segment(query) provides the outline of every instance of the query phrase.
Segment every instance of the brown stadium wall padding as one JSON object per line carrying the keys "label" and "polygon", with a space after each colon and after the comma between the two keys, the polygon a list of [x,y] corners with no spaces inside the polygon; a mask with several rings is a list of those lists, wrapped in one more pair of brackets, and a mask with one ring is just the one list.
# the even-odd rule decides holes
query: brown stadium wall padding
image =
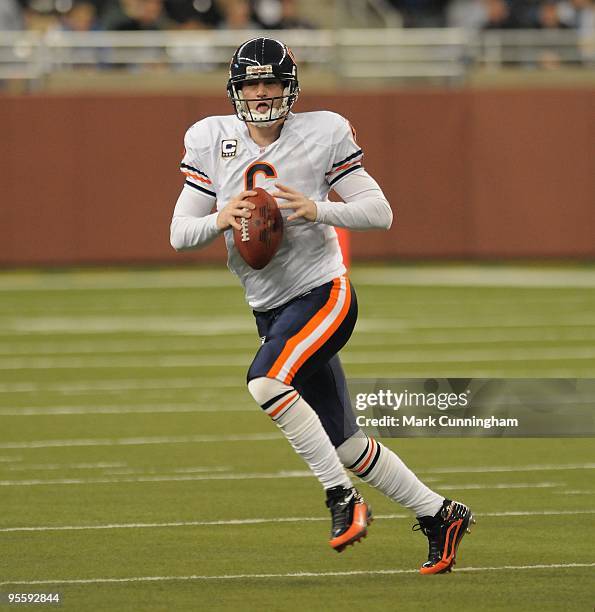
{"label": "brown stadium wall padding", "polygon": [[[342,113],[353,123],[365,153],[365,166],[383,188],[395,211],[395,222],[390,232],[353,232],[352,251],[353,259],[434,258],[595,258],[595,123],[591,112],[595,104],[595,89],[579,90],[434,90],[302,95],[295,111],[327,109]],[[202,251],[177,255],[169,246],[169,220],[184,177],[178,172],[186,127],[206,115],[230,113],[231,108],[225,96],[158,95],[0,96],[0,186],[0,265],[7,267],[83,264],[143,264],[225,260],[222,239]]]}

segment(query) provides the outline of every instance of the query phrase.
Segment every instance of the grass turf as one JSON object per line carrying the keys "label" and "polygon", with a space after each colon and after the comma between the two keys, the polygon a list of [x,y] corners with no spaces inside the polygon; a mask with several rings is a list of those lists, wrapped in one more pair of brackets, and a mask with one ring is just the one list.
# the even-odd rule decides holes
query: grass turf
{"label": "grass turf", "polygon": [[[479,520],[473,534],[464,539],[457,569],[451,576],[424,577],[414,573],[427,552],[424,537],[409,530],[413,521],[404,510],[364,484],[360,487],[379,515],[366,542],[338,556],[326,543],[328,521],[318,485],[273,426],[253,404],[243,386],[244,372],[259,342],[240,291],[223,271],[174,271],[68,272],[51,274],[3,273],[0,277],[0,477],[3,499],[0,520],[0,592],[61,591],[64,610],[340,610],[362,607],[371,610],[420,610],[438,606],[444,610],[591,610],[594,601],[592,532],[595,512],[592,439],[384,439],[431,487],[471,504]],[[465,284],[420,286],[371,280],[393,275],[394,268],[354,269],[353,277],[361,304],[358,328],[343,356],[347,376],[468,376],[595,377],[595,283],[514,286]],[[153,577],[161,580],[97,582],[101,580]],[[490,280],[491,268],[482,268],[482,278]]]}

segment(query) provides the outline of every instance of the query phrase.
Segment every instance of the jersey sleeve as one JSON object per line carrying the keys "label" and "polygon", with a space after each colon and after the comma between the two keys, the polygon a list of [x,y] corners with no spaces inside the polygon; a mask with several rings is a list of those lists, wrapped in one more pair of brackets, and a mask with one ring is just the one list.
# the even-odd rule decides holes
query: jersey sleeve
{"label": "jersey sleeve", "polygon": [[349,122],[344,117],[339,117],[339,121],[335,133],[336,143],[332,149],[330,166],[325,175],[325,179],[328,185],[332,187],[346,176],[355,171],[363,167],[363,152],[361,148],[357,143],[355,139],[355,131]]}
{"label": "jersey sleeve", "polygon": [[193,128],[190,128],[186,133],[184,140],[185,153],[180,166],[180,170],[185,177],[185,185],[201,193],[212,197],[216,197],[216,192],[211,179],[207,173],[207,164],[203,159],[193,141]]}

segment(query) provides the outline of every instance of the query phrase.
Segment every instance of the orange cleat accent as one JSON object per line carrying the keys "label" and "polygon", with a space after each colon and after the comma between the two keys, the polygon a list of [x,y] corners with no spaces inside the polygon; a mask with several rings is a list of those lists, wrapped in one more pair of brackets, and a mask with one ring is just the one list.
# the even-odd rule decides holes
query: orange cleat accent
{"label": "orange cleat accent", "polygon": [[354,544],[367,536],[367,527],[372,521],[372,511],[370,506],[366,503],[357,489],[338,486],[327,490],[327,499],[326,504],[330,511],[332,520],[330,546],[338,552],[342,552],[346,547]]}
{"label": "orange cleat accent", "polygon": [[435,517],[425,517],[418,519],[420,523],[413,528],[418,527],[428,537],[429,545],[429,552],[428,561],[421,566],[420,573],[424,575],[450,573],[456,562],[457,549],[464,535],[471,532],[470,525],[476,523],[468,507],[463,504],[449,500],[445,500],[443,507]]}
{"label": "orange cleat accent", "polygon": [[338,552],[342,552],[347,546],[354,544],[367,536],[367,526],[372,522],[371,513],[366,502],[354,504],[352,524],[345,532],[329,541],[330,546]]}

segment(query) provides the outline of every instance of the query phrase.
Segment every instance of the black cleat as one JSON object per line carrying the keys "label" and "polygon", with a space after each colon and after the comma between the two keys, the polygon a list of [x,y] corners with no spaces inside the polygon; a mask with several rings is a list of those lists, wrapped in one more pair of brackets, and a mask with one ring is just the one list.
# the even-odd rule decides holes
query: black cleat
{"label": "black cleat", "polygon": [[465,534],[471,532],[469,526],[475,523],[471,510],[463,504],[452,500],[445,499],[441,510],[433,517],[418,517],[418,523],[413,526],[413,530],[421,530],[428,539],[429,543],[429,549],[428,560],[420,567],[420,574],[435,574],[451,572],[456,562],[456,553],[460,542]]}
{"label": "black cleat", "polygon": [[367,535],[367,527],[372,521],[372,510],[355,488],[348,488],[337,486],[326,490],[327,497],[326,504],[331,513],[332,520],[331,537],[329,544],[338,552],[342,552],[347,546],[359,541]]}

